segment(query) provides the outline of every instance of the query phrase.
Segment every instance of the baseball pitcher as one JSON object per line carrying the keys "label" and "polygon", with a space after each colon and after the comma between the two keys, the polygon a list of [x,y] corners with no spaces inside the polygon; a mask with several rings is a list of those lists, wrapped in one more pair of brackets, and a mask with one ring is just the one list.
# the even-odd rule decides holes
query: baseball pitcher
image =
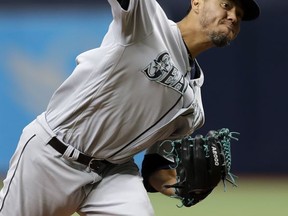
{"label": "baseball pitcher", "polygon": [[[168,19],[165,13],[156,0],[108,0],[113,15],[113,19],[105,36],[99,47],[85,52],[77,56],[77,64],[74,71],[53,94],[46,110],[25,127],[11,161],[0,195],[0,216],[65,216],[77,212],[81,215],[101,215],[150,216],[155,215],[146,191],[159,191],[166,195],[180,199],[185,206],[191,206],[204,199],[221,180],[232,179],[230,173],[230,164],[229,140],[235,136],[227,129],[213,131],[206,136],[190,137],[192,133],[204,124],[204,114],[201,98],[201,89],[204,79],[203,73],[196,59],[199,54],[213,47],[225,46],[235,39],[240,30],[241,21],[255,20],[259,15],[260,9],[254,0],[190,0],[191,6],[184,18],[177,23]],[[133,159],[136,154],[147,149],[141,175]]]}

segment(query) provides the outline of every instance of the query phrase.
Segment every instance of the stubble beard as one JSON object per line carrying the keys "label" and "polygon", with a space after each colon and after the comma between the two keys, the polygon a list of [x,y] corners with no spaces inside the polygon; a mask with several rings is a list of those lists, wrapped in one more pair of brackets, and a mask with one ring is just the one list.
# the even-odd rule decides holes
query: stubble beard
{"label": "stubble beard", "polygon": [[205,13],[204,15],[200,21],[200,25],[201,25],[203,29],[208,31],[208,36],[213,44],[214,46],[219,47],[224,47],[230,45],[231,40],[228,36],[228,35],[222,32],[218,32],[213,30],[209,30],[209,23],[210,23],[206,16],[205,17]]}
{"label": "stubble beard", "polygon": [[228,38],[226,34],[219,32],[213,31],[209,33],[209,36],[213,44],[217,47],[224,47],[230,45],[231,40]]}

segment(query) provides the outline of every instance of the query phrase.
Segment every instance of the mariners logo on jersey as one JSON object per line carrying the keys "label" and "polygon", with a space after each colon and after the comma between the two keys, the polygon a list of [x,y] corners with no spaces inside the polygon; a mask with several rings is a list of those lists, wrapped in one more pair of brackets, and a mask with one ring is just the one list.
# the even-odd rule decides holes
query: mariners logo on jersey
{"label": "mariners logo on jersey", "polygon": [[167,52],[163,52],[146,67],[141,71],[146,75],[149,80],[154,81],[171,88],[175,90],[183,95],[188,85],[188,83],[184,78],[184,77],[176,67],[173,63],[171,59],[169,54]]}

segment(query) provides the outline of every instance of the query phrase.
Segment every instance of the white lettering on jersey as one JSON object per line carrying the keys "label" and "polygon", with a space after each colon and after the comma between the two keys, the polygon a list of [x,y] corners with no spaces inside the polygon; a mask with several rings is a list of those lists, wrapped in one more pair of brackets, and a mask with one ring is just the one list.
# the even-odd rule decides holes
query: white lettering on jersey
{"label": "white lettering on jersey", "polygon": [[170,56],[167,52],[163,52],[165,53],[162,53],[147,66],[142,71],[147,77],[149,80],[154,81],[171,88],[183,95],[185,91],[188,84],[188,83],[184,78],[184,77],[172,62]]}

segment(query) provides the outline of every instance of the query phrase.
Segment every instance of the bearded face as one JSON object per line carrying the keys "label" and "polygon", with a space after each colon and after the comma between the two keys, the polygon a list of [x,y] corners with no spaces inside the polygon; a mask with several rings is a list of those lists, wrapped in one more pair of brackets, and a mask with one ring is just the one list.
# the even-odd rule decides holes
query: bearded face
{"label": "bearded face", "polygon": [[215,0],[210,0],[204,2],[200,15],[200,24],[203,30],[206,34],[215,47],[223,47],[229,45],[231,41],[235,39],[240,31],[240,27],[241,15],[238,15],[239,7],[237,7],[229,1]]}

